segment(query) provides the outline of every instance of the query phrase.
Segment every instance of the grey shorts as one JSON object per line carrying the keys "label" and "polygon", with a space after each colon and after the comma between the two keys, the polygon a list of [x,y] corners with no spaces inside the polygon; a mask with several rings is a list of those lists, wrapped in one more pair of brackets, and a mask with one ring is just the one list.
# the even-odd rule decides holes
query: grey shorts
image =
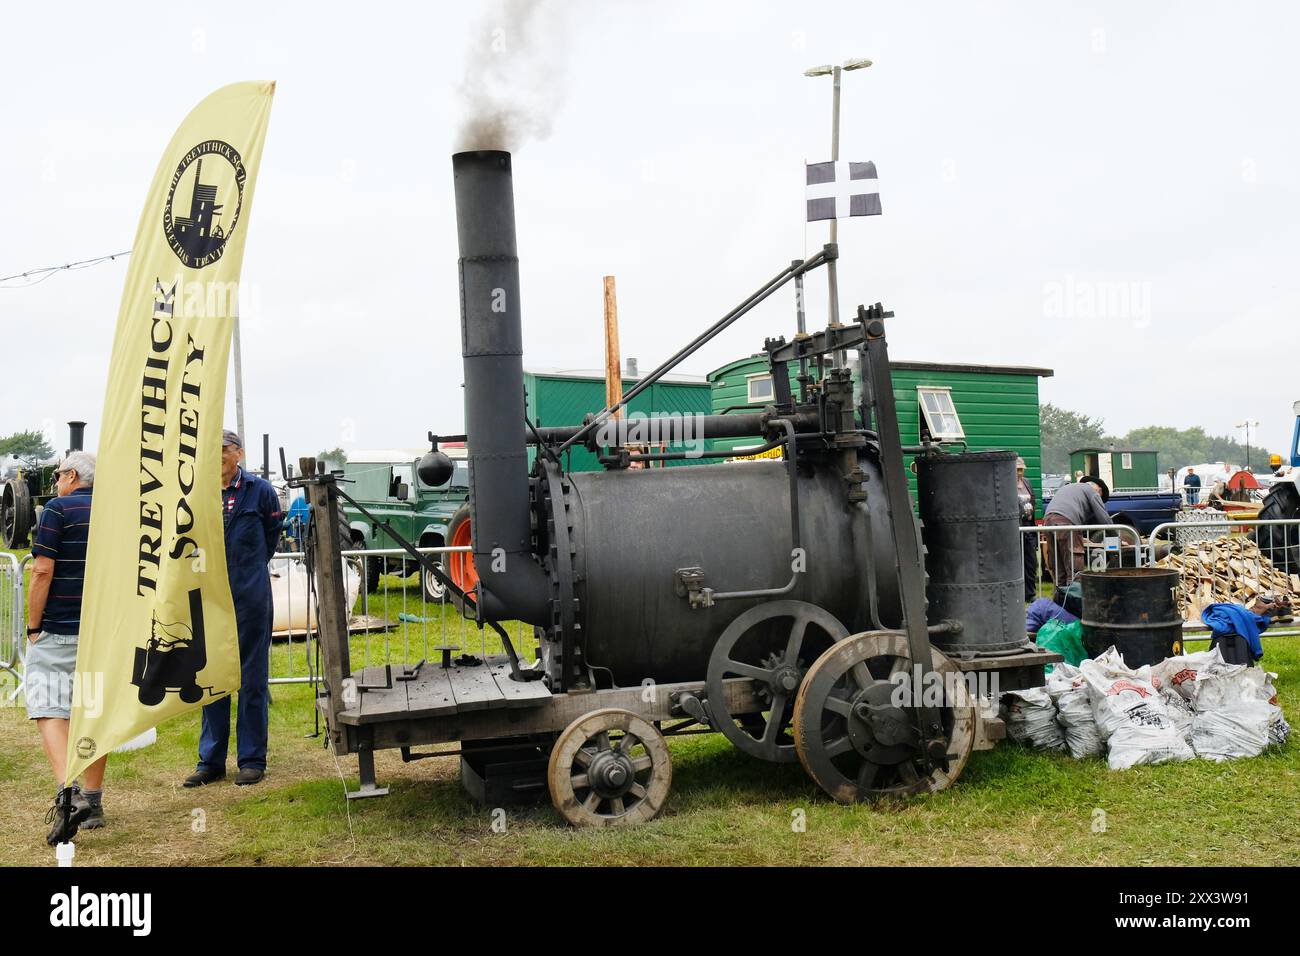
{"label": "grey shorts", "polygon": [[29,719],[44,718],[70,719],[73,684],[75,673],[79,635],[53,634],[42,630],[35,641],[27,641],[24,671],[24,696]]}

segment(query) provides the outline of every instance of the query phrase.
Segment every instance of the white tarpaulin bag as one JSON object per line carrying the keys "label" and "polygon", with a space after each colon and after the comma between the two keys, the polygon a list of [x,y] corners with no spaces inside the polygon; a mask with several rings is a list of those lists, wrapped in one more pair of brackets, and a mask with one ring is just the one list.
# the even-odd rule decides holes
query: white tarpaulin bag
{"label": "white tarpaulin bag", "polygon": [[1220,649],[1217,646],[1209,650],[1171,657],[1151,667],[1153,682],[1159,689],[1175,693],[1187,701],[1193,701],[1195,694],[1195,682],[1199,673],[1205,670],[1225,666]]}
{"label": "white tarpaulin bag", "polygon": [[1006,725],[1008,739],[1036,748],[1062,751],[1066,749],[1066,739],[1056,720],[1056,707],[1043,687],[1007,692],[1001,696],[1002,715]]}
{"label": "white tarpaulin bag", "polygon": [[1145,666],[1135,671],[1126,666],[1117,650],[1113,647],[1095,659],[1082,661],[1080,670],[1086,682],[1090,702],[1100,735],[1108,747],[1108,764],[1111,769],[1126,769],[1135,765],[1190,760],[1195,755],[1169,716],[1163,700],[1150,678],[1150,666]]}
{"label": "white tarpaulin bag", "polygon": [[1197,712],[1192,727],[1192,744],[1198,757],[1218,762],[1234,758],[1259,756],[1267,748],[1270,738],[1270,728],[1274,715],[1269,705],[1261,701],[1239,700],[1225,707]]}
{"label": "white tarpaulin bag", "polygon": [[1289,729],[1276,702],[1276,693],[1270,681],[1270,674],[1257,667],[1219,662],[1201,670],[1193,686],[1196,715],[1193,726],[1193,745],[1198,756],[1215,761],[1260,755],[1275,738],[1284,741]]}
{"label": "white tarpaulin bag", "polygon": [[[1162,684],[1157,688],[1169,716],[1183,738],[1190,745],[1192,741],[1192,731],[1195,712],[1192,703],[1168,685]],[[1153,686],[1157,679],[1153,675]]]}
{"label": "white tarpaulin bag", "polygon": [[1061,728],[1069,751],[1073,757],[1080,758],[1102,754],[1105,748],[1099,733],[1089,700],[1086,682],[1079,669],[1064,662],[1056,665],[1048,676],[1046,688],[1057,709],[1057,721]]}

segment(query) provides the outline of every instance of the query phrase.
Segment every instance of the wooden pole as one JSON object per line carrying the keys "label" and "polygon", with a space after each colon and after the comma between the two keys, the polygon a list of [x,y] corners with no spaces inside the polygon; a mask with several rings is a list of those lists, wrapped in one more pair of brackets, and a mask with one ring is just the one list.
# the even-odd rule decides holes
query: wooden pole
{"label": "wooden pole", "polygon": [[[615,276],[604,276],[604,317],[606,380],[606,407],[612,407],[622,400],[622,378],[615,282]],[[615,417],[622,413],[616,412]]]}
{"label": "wooden pole", "polygon": [[[356,705],[345,699],[344,680],[350,677],[350,655],[348,641],[348,613],[339,543],[338,496],[334,484],[313,482],[304,486],[315,527],[315,549],[313,565],[317,603],[318,641],[322,656],[323,686],[317,695],[326,697],[326,722],[330,743],[335,754],[348,754],[348,736],[338,721],[340,711]],[[316,474],[316,459],[307,457],[299,460],[300,473],[305,476]]]}

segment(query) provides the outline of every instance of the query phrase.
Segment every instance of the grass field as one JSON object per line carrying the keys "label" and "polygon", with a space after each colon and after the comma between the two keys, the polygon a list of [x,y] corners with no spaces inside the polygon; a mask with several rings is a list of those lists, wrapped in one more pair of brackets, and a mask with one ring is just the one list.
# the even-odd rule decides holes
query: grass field
{"label": "grass field", "polygon": [[[455,757],[403,764],[395,750],[376,755],[379,782],[392,788],[388,797],[346,803],[340,773],[355,787],[355,758],[334,759],[314,737],[311,692],[303,684],[274,687],[268,776],[260,786],[244,789],[225,782],[194,792],[179,785],[193,767],[199,727],[198,713],[165,723],[153,748],[110,758],[105,804],[109,826],[78,836],[78,864],[159,865],[519,864],[706,865],[783,864],[1268,865],[1300,863],[1300,743],[1255,759],[1217,765],[1205,761],[1110,772],[1103,761],[1029,752],[1008,744],[974,755],[955,788],[901,805],[840,807],[824,796],[797,765],[771,766],[736,751],[719,735],[673,739],[674,782],[663,816],[648,825],[626,831],[577,831],[566,826],[548,804],[506,812],[504,832],[494,830],[491,809],[476,807],[460,787]],[[6,705],[0,712],[0,863],[49,865],[54,855],[44,843],[44,818],[54,787],[37,738],[21,707]],[[1266,639],[1266,666],[1279,672],[1278,690],[1289,721],[1300,725],[1300,638]],[[418,660],[420,633],[404,629],[388,636],[389,645]],[[419,608],[418,590],[404,596],[395,578],[385,604],[371,609],[394,616],[402,600]],[[383,637],[371,635],[371,654],[378,654]],[[354,659],[365,649],[360,637],[352,639]]]}

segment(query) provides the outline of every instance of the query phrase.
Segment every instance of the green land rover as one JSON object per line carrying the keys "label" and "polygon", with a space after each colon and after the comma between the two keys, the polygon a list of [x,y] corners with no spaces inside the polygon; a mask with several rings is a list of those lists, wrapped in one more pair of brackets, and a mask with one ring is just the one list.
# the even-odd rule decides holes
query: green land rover
{"label": "green land rover", "polygon": [[[343,468],[346,478],[352,482],[348,492],[378,518],[388,522],[405,538],[420,547],[441,547],[451,541],[454,527],[467,519],[469,486],[466,450],[463,445],[448,444],[440,447],[452,460],[455,469],[449,480],[441,486],[430,487],[420,481],[416,467],[427,449],[398,449],[354,453]],[[390,549],[400,547],[384,529],[345,502],[345,511],[354,549]],[[413,560],[394,555],[366,558],[366,591],[375,591],[381,574],[414,574],[417,569]],[[442,600],[444,587],[428,574],[421,574],[425,601]]]}

